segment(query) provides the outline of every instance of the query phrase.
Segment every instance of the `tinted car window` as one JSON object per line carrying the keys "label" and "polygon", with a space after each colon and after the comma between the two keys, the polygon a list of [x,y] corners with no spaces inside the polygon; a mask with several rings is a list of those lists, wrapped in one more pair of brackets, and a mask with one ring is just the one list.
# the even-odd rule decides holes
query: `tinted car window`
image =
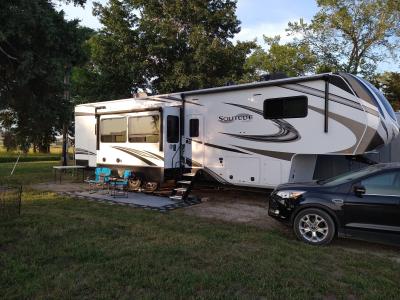
{"label": "tinted car window", "polygon": [[366,194],[385,195],[393,195],[400,196],[399,174],[399,172],[390,172],[386,173],[373,176],[368,178],[361,181],[361,185],[365,187],[366,191]]}
{"label": "tinted car window", "polygon": [[370,173],[376,170],[373,166],[369,167],[355,171],[351,171],[328,179],[318,181],[318,183],[324,185],[329,186],[333,186],[345,183],[359,178],[369,174]]}

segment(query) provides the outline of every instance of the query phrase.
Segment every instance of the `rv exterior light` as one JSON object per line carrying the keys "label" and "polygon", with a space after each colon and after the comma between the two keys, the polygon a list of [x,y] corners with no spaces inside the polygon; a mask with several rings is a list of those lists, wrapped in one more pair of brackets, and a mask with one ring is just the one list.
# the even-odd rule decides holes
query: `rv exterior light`
{"label": "rv exterior light", "polygon": [[296,199],[300,197],[306,191],[292,191],[289,190],[285,191],[279,191],[277,194],[277,196],[281,197],[283,199]]}

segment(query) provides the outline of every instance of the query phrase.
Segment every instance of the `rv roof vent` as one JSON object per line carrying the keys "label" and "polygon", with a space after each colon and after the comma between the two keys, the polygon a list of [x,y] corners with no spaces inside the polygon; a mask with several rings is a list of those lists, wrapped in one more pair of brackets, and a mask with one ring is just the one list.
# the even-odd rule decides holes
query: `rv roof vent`
{"label": "rv roof vent", "polygon": [[273,72],[275,73],[265,74],[261,75],[259,81],[264,81],[275,80],[279,79],[288,78],[288,75],[286,73],[282,72]]}
{"label": "rv roof vent", "polygon": [[136,98],[138,98],[147,97],[148,95],[146,92],[140,91],[139,92],[133,93],[133,97]]}

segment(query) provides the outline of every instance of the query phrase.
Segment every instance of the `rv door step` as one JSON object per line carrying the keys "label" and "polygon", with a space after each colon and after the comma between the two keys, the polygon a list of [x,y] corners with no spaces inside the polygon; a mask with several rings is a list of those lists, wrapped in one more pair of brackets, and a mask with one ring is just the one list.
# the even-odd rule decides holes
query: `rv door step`
{"label": "rv door step", "polygon": [[182,196],[181,195],[177,196],[179,195],[176,195],[168,197],[173,200],[182,200]]}
{"label": "rv door step", "polygon": [[178,192],[186,192],[187,190],[187,188],[175,188],[174,190]]}
{"label": "rv door step", "polygon": [[195,173],[185,173],[181,175],[184,176],[189,177],[193,177],[197,174]]}
{"label": "rv door step", "polygon": [[190,185],[191,183],[191,181],[185,180],[184,180],[177,181],[177,185],[178,184]]}

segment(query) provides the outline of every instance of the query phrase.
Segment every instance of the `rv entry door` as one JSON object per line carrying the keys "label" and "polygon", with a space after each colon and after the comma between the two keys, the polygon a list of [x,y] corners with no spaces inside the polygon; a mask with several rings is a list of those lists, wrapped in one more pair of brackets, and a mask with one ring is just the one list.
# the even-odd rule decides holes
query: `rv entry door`
{"label": "rv entry door", "polygon": [[186,116],[185,121],[185,150],[184,154],[185,158],[185,164],[187,168],[202,168],[204,164],[204,127],[203,116],[198,114],[192,114]]}
{"label": "rv entry door", "polygon": [[180,118],[180,109],[177,107],[164,107],[163,112],[163,140],[164,162],[164,168],[179,168],[180,166]]}

